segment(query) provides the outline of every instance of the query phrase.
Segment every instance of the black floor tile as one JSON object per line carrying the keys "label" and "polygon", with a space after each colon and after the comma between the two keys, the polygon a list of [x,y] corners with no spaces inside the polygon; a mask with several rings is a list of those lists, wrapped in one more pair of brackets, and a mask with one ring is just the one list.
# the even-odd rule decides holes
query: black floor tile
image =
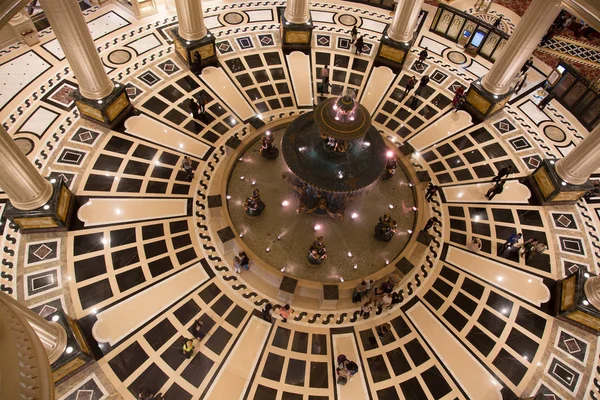
{"label": "black floor tile", "polygon": [[371,372],[372,379],[375,383],[389,379],[390,379],[390,375],[382,355],[378,355],[373,357],[367,358],[370,374]]}
{"label": "black floor tile", "polygon": [[329,375],[328,374],[328,367],[326,362],[316,362],[312,361],[310,364],[310,373],[309,386],[312,388],[328,388]]}
{"label": "black floor tile", "polygon": [[168,108],[168,104],[159,99],[155,97],[151,97],[150,99],[145,102],[142,106],[144,108],[151,111],[156,114],[161,114],[164,110]]}
{"label": "black floor tile", "polygon": [[117,192],[124,193],[140,193],[143,181],[138,179],[122,178],[118,181]]}
{"label": "black floor tile", "polygon": [[112,358],[108,363],[117,377],[122,381],[126,379],[142,365],[149,357],[137,341],[136,341]]}
{"label": "black floor tile", "polygon": [[460,332],[464,327],[468,321],[465,317],[452,306],[451,306],[444,312],[443,316],[456,330]]}
{"label": "black floor tile", "polygon": [[463,231],[463,232],[466,231],[466,223],[464,220],[460,219],[455,219],[451,218],[450,221],[450,225],[451,229]]}
{"label": "black floor tile", "polygon": [[398,337],[401,338],[411,333],[411,329],[410,328],[404,319],[400,316],[399,316],[394,319],[390,321],[391,324],[394,329],[395,330]]}
{"label": "black floor tile", "polygon": [[489,331],[499,338],[506,325],[506,322],[497,317],[489,311],[484,309],[478,319],[478,322]]}
{"label": "black floor tile", "polygon": [[493,139],[493,137],[486,129],[482,127],[474,131],[470,134],[472,138],[476,140],[479,143],[484,143]]}
{"label": "black floor tile", "polygon": [[458,217],[465,217],[464,209],[461,207],[454,207],[450,206],[449,208],[448,206],[449,213],[451,216]]}
{"label": "black floor tile", "polygon": [[467,236],[464,234],[452,231],[451,230],[450,241],[452,242],[464,245],[466,245],[467,241]]}
{"label": "black floor tile", "polygon": [[263,370],[261,376],[264,378],[276,381],[280,380],[281,375],[284,362],[284,357],[273,353],[269,353]]}
{"label": "black floor tile", "polygon": [[233,303],[233,302],[230,298],[225,295],[222,295],[211,307],[214,312],[219,316],[223,316],[225,313]]}
{"label": "black floor tile", "polygon": [[237,305],[233,308],[233,309],[228,315],[225,320],[234,327],[238,327],[245,317],[247,313],[243,308]]}
{"label": "black floor tile", "polygon": [[180,87],[189,92],[193,91],[198,88],[199,88],[199,84],[197,83],[195,79],[188,75],[187,75],[182,78],[176,81],[176,82]]}
{"label": "black floor tile", "polygon": [[459,292],[455,298],[454,300],[454,304],[458,306],[461,309],[467,314],[472,316],[477,306],[477,303],[472,300],[465,295]]}
{"label": "black floor tile", "polygon": [[480,329],[476,326],[473,326],[469,333],[467,334],[466,339],[472,344],[485,356],[489,354],[495,345],[495,341]]}
{"label": "black floor tile", "polygon": [[134,151],[133,154],[134,157],[141,158],[147,160],[153,160],[153,159],[158,151],[156,148],[150,147],[142,144],[138,144],[138,145]]}
{"label": "black floor tile", "polygon": [[542,338],[546,325],[546,319],[540,316],[536,313],[530,311],[522,307],[520,307],[518,311],[516,319],[516,323],[535,335],[540,338]]}
{"label": "black floor tile", "polygon": [[174,341],[161,355],[161,357],[174,371],[184,362],[185,358],[182,352],[182,347],[184,339],[185,338],[181,337],[179,339]]}
{"label": "black floor tile", "polygon": [[396,387],[389,387],[389,388],[378,390],[377,393],[376,391],[378,400],[400,400],[400,399],[395,388]]}
{"label": "black floor tile", "polygon": [[141,389],[141,388],[145,388],[151,392],[155,393],[159,391],[162,386],[168,381],[168,377],[156,364],[152,363],[128,388],[131,393],[136,397]]}
{"label": "black floor tile", "polygon": [[141,267],[135,268],[117,275],[116,276],[117,283],[120,291],[123,292],[136,286],[146,281],[145,279],[143,271]]}
{"label": "black floor tile", "polygon": [[473,168],[475,172],[478,177],[483,179],[491,177],[495,175],[495,173],[489,165],[485,164],[481,165],[473,167]]}
{"label": "black floor tile", "polygon": [[486,304],[494,309],[500,313],[507,316],[509,315],[511,311],[513,306],[513,302],[507,299],[493,291],[491,291],[488,296]]}
{"label": "black floor tile", "polygon": [[206,341],[205,346],[214,352],[215,354],[220,355],[223,350],[233,335],[228,331],[222,327],[218,327],[216,331],[212,334],[208,340]]}
{"label": "black floor tile", "polygon": [[460,274],[455,271],[443,265],[440,275],[447,279],[449,281],[455,283],[458,279],[459,275]]}
{"label": "black floor tile", "polygon": [[174,400],[190,400],[192,397],[192,395],[182,388],[176,383],[173,383],[169,389],[164,393],[164,397],[165,399]]}
{"label": "black floor tile", "polygon": [[81,260],[74,263],[74,267],[75,277],[76,282],[81,282],[86,280],[106,273],[107,269],[106,270],[105,260],[103,255]]}
{"label": "black floor tile", "polygon": [[427,397],[420,384],[417,378],[414,377],[406,381],[400,383],[400,386],[405,398],[413,400],[427,400]]}
{"label": "black floor tile", "polygon": [[378,346],[377,342],[374,336],[374,333],[372,329],[368,329],[366,330],[362,330],[359,334],[363,347],[365,351],[371,350],[377,348]]}
{"label": "black floor tile", "polygon": [[461,289],[472,295],[474,297],[481,299],[481,297],[484,291],[484,287],[468,278],[465,278],[461,287]]}
{"label": "black floor tile", "polygon": [[166,182],[150,181],[149,180],[146,190],[147,193],[165,194],[167,189],[168,184]]}
{"label": "black floor tile", "polygon": [[177,309],[174,313],[175,316],[183,326],[191,320],[199,313],[201,309],[199,305],[193,300],[195,299],[191,299]]}
{"label": "black floor tile", "polygon": [[254,400],[275,400],[277,397],[277,389],[270,388],[259,384],[256,389],[255,393]]}
{"label": "black floor tile", "polygon": [[472,174],[470,173],[469,169],[466,168],[464,169],[454,171],[455,176],[458,181],[463,181],[472,180],[473,178]]}
{"label": "black floor tile", "polygon": [[73,251],[74,255],[80,255],[92,252],[99,251],[104,249],[104,245],[102,241],[104,236],[102,232],[94,233],[95,234],[79,235],[75,236],[73,242]]}
{"label": "black floor tile", "polygon": [[305,378],[306,361],[302,360],[294,359],[289,359],[288,366],[285,378],[285,383],[288,384],[298,386],[304,386]]}
{"label": "black floor tile", "polygon": [[492,236],[491,235],[491,233],[489,224],[478,222],[471,222],[471,231],[476,234],[488,237]]}
{"label": "black floor tile", "polygon": [[287,392],[283,392],[281,400],[303,400],[303,395],[301,394]]}
{"label": "black floor tile", "polygon": [[327,345],[326,336],[322,334],[312,334],[311,353],[311,354],[326,355],[327,353]]}
{"label": "black floor tile", "polygon": [[521,224],[526,225],[542,227],[544,226],[540,213],[536,210],[517,210],[518,217]]}
{"label": "black floor tile", "polygon": [[174,166],[179,164],[179,162],[180,156],[175,154],[164,151],[163,151],[159,158],[159,160],[161,163],[170,165]]}
{"label": "black floor tile", "polygon": [[499,353],[493,362],[493,365],[497,367],[515,386],[519,385],[523,377],[527,371],[527,367],[526,367],[520,362],[505,350],[501,349]]}
{"label": "black floor tile", "polygon": [[503,209],[493,208],[492,211],[493,217],[495,221],[499,222],[514,223],[514,220],[513,213],[511,209]]}
{"label": "black floor tile", "polygon": [[416,366],[418,366],[425,362],[430,358],[422,346],[417,339],[413,339],[413,340],[405,344],[405,348],[410,357]]}
{"label": "black floor tile", "polygon": [[292,341],[292,351],[295,351],[299,353],[304,353],[306,354],[308,350],[308,333],[304,332],[300,332],[296,331],[295,333],[294,331],[294,338]]}
{"label": "black floor tile", "polygon": [[173,336],[177,333],[176,329],[169,320],[165,318],[150,330],[143,335],[146,340],[154,350],[157,350],[161,347]]}
{"label": "black floor tile", "polygon": [[175,249],[176,250],[189,245],[192,244],[191,239],[189,234],[186,234],[172,238],[172,242]]}
{"label": "black floor tile", "polygon": [[124,229],[114,230],[110,232],[110,245],[112,248],[123,245],[133,243],[136,241],[136,233],[135,228],[126,228]]}
{"label": "black floor tile", "polygon": [[434,282],[433,286],[436,290],[446,297],[448,297],[452,291],[452,286],[442,280],[442,279],[439,278]]}
{"label": "black floor tile", "polygon": [[112,176],[99,175],[95,174],[90,174],[85,185],[84,190],[89,191],[96,191],[109,192],[111,189],[114,181],[114,177]]}
{"label": "black floor tile", "polygon": [[510,333],[506,341],[506,344],[518,353],[527,359],[532,360],[537,352],[539,345],[534,341],[524,334],[517,329],[513,328]]}
{"label": "black floor tile", "polygon": [[208,304],[209,303],[216,297],[221,293],[221,291],[217,286],[216,284],[212,283],[209,286],[202,290],[199,294],[200,298],[206,303]]}
{"label": "black floor tile", "polygon": [[122,154],[126,154],[134,143],[130,141],[116,136],[113,136],[105,146],[105,150]]}
{"label": "black floor tile", "polygon": [[398,376],[403,374],[411,370],[410,364],[403,353],[400,347],[392,350],[386,353],[391,366],[392,366],[395,375]]}
{"label": "black floor tile", "polygon": [[97,170],[113,172],[117,172],[123,160],[122,158],[101,154],[96,161],[93,167],[93,169]]}
{"label": "black floor tile", "polygon": [[162,236],[164,236],[164,228],[163,224],[154,224],[152,225],[147,225],[142,227],[142,236],[144,240],[148,240],[156,238]]}
{"label": "black floor tile", "polygon": [[89,308],[103,301],[112,297],[113,293],[108,279],[105,279],[83,287],[78,289],[78,294],[84,310]]}
{"label": "black floor tile", "polygon": [[479,150],[472,150],[464,153],[464,156],[470,164],[473,164],[481,162],[485,160],[485,158],[481,153]]}
{"label": "black floor tile", "polygon": [[159,92],[160,95],[171,102],[174,103],[178,102],[181,97],[183,97],[183,93],[173,86],[172,85],[168,85],[168,86],[161,90]]}
{"label": "black floor tile", "polygon": [[450,386],[441,374],[437,367],[433,366],[427,370],[422,373],[421,376],[425,382],[427,387],[433,396],[435,400],[440,399],[452,391]]}
{"label": "black floor tile", "polygon": [[162,240],[150,243],[146,243],[144,246],[144,251],[147,259],[148,259],[164,254],[168,252],[165,240]]}
{"label": "black floor tile", "polygon": [[275,333],[273,340],[272,345],[279,348],[286,349],[288,345],[291,332],[288,328],[278,327]]}
{"label": "black floor tile", "polygon": [[170,179],[173,169],[171,168],[160,166],[155,166],[152,171],[151,176],[151,177],[163,179]]}
{"label": "black floor tile", "polygon": [[181,374],[182,377],[197,388],[201,385],[203,381],[210,371],[214,363],[211,359],[207,357],[199,351],[198,351],[187,367],[183,371]]}
{"label": "black floor tile", "polygon": [[424,299],[433,307],[437,310],[438,309],[443,305],[444,301],[438,294],[431,290],[430,290],[424,295]]}

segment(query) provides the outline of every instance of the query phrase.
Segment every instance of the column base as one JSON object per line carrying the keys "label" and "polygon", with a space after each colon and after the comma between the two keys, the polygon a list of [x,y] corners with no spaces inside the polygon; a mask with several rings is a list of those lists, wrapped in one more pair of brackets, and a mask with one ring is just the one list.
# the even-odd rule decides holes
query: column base
{"label": "column base", "polygon": [[282,43],[282,49],[286,52],[296,50],[305,51],[310,51],[312,44],[312,32],[314,28],[313,22],[311,17],[305,24],[297,24],[288,22],[285,17],[285,8],[279,9],[280,15],[280,32]]}
{"label": "column base", "polygon": [[472,82],[466,94],[466,100],[464,104],[465,110],[470,113],[473,118],[478,121],[482,121],[490,117],[499,111],[502,110],[513,94],[512,88],[508,93],[501,95],[494,95],[482,87],[480,78],[476,81]]}
{"label": "column base", "polygon": [[99,124],[112,129],[117,125],[131,112],[133,108],[127,95],[125,86],[115,83],[115,87],[112,93],[106,97],[100,100],[93,100],[84,98],[78,90],[72,95],[82,118]]}
{"label": "column base", "polygon": [[62,326],[66,333],[66,345],[59,359],[51,364],[53,378],[55,385],[61,383],[70,377],[93,360],[91,351],[83,335],[80,327],[77,322],[69,317],[61,311],[59,311],[46,318],[51,321],[53,316],[58,316],[56,323]]}
{"label": "column base", "polygon": [[527,177],[529,185],[531,186],[533,195],[539,204],[573,204],[589,190],[593,189],[593,185],[588,182],[582,185],[575,185],[567,184],[563,185],[562,179],[556,174],[555,167],[556,160],[543,160],[541,164],[532,174]]}
{"label": "column base", "polygon": [[[178,28],[174,28],[169,31],[173,38],[176,52],[194,74],[200,74],[203,68],[209,66],[218,66],[218,62],[215,45],[215,37],[208,30],[206,36],[200,40],[194,41],[188,41],[179,36]],[[194,58],[196,53],[199,53],[201,60],[200,66],[195,65]]]}
{"label": "column base", "polygon": [[27,211],[18,209],[13,206],[10,201],[7,204],[5,214],[7,218],[18,226],[20,234],[62,231],[68,231],[75,202],[73,193],[71,191],[61,179],[53,180],[52,184],[53,190],[53,194],[47,204],[37,209]]}
{"label": "column base", "polygon": [[415,36],[408,42],[398,42],[391,39],[387,36],[388,27],[386,27],[380,39],[380,43],[378,51],[375,58],[375,65],[384,65],[390,67],[395,73],[399,73],[402,69],[405,61],[415,40]]}
{"label": "column base", "polygon": [[585,282],[594,275],[583,270],[579,269],[576,273],[556,282],[554,310],[554,313],[557,318],[580,328],[600,337],[600,311],[593,307],[587,299],[585,295],[584,288]]}

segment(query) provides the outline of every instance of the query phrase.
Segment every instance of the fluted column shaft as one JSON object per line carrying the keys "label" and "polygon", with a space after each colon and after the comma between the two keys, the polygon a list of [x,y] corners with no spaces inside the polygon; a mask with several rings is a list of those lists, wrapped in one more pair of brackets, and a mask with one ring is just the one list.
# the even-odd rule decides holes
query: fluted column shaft
{"label": "fluted column shaft", "polygon": [[179,35],[184,39],[188,41],[195,41],[203,39],[207,34],[207,29],[204,23],[203,11],[202,7],[201,0],[176,0],[175,4],[179,23]]}
{"label": "fluted column shaft", "polygon": [[393,40],[397,42],[402,42],[406,43],[412,40],[415,28],[424,0],[400,0],[396,9],[392,23],[387,31],[387,35]]}
{"label": "fluted column shaft", "polygon": [[588,279],[585,283],[584,288],[584,292],[586,297],[589,301],[596,309],[600,311],[600,276],[593,276]]}
{"label": "fluted column shaft", "polygon": [[586,183],[593,172],[600,168],[600,124],[580,143],[568,154],[557,162],[555,166],[556,173],[567,183],[575,185],[580,185]]}
{"label": "fluted column shaft", "polygon": [[481,84],[486,91],[496,95],[502,95],[507,93],[510,89],[511,84],[525,62],[537,47],[543,37],[561,10],[561,0],[533,0],[522,17],[515,31],[507,42],[503,52],[495,62],[490,70],[483,78]]}
{"label": "fluted column shaft", "polygon": [[112,93],[114,86],[107,74],[101,61],[86,22],[79,6],[77,0],[40,0],[42,7],[47,18],[78,82],[81,95],[87,99],[97,100],[105,98]]}
{"label": "fluted column shaft", "polygon": [[49,201],[53,193],[52,184],[47,180],[41,176],[39,172],[19,148],[4,128],[0,126],[0,172],[0,186],[7,194],[13,206],[20,210],[32,210],[43,206]]}
{"label": "fluted column shaft", "polygon": [[309,6],[310,4],[309,0],[287,0],[287,3],[284,15],[286,20],[291,23],[296,24],[302,24],[308,22],[310,18]]}

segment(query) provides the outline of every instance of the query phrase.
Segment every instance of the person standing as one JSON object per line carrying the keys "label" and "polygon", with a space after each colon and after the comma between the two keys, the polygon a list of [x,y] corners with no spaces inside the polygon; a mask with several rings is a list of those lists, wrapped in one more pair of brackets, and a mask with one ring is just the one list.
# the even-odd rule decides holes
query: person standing
{"label": "person standing", "polygon": [[524,242],[520,252],[521,255],[524,256],[526,261],[530,259],[530,254],[539,242],[537,239],[532,238]]}
{"label": "person standing", "polygon": [[427,202],[430,202],[432,198],[437,192],[439,189],[440,188],[436,185],[431,184],[427,187],[426,198]]}
{"label": "person standing", "polygon": [[404,98],[414,89],[418,82],[418,80],[415,76],[411,76],[409,80],[406,85],[405,91],[403,97]]}
{"label": "person standing", "polygon": [[204,97],[204,96],[203,92],[200,92],[198,96],[198,106],[201,114],[205,114],[205,110],[206,100]]}
{"label": "person standing", "polygon": [[533,56],[532,56],[524,63],[519,74],[521,75],[527,73],[530,67],[533,66]]}
{"label": "person standing", "polygon": [[361,307],[359,315],[363,317],[363,319],[368,319],[373,308],[373,304],[371,300],[370,299],[361,305]]}
{"label": "person standing", "polygon": [[423,231],[428,232],[428,230],[432,228],[434,225],[441,226],[441,222],[436,216],[432,217],[427,221]]}
{"label": "person standing", "polygon": [[294,310],[290,308],[289,304],[286,304],[281,308],[279,313],[281,318],[282,318],[282,322],[287,322],[287,319],[293,314]]}
{"label": "person standing", "polygon": [[503,245],[501,251],[502,252],[503,252],[509,247],[515,246],[522,237],[522,233],[512,233]]}
{"label": "person standing", "polygon": [[360,53],[362,53],[362,51],[364,44],[364,37],[365,35],[358,37],[355,42],[356,50],[355,55],[357,55]]}
{"label": "person standing", "polygon": [[234,269],[236,273],[240,274],[242,269],[241,260],[239,257],[235,256],[234,257]]}
{"label": "person standing", "polygon": [[354,25],[351,31],[351,35],[352,43],[354,43],[355,42],[357,38],[358,32],[356,25]]}
{"label": "person standing", "polygon": [[198,319],[197,320],[196,319],[192,328],[192,333],[195,338],[199,341],[201,341],[205,336],[205,334],[202,329],[203,327],[203,322]]}
{"label": "person standing", "polygon": [[181,168],[186,172],[188,176],[188,180],[190,181],[192,180],[194,176],[193,171],[193,164],[191,160],[186,156],[184,156],[184,157],[181,164]]}
{"label": "person standing", "polygon": [[500,181],[496,183],[493,187],[489,189],[485,196],[489,200],[491,201],[496,195],[502,193],[505,182],[505,181],[500,180]]}
{"label": "person standing", "polygon": [[324,65],[322,69],[321,70],[321,80],[322,78],[321,85],[320,95],[326,94],[328,94],[329,84],[329,70],[327,65]]}
{"label": "person standing", "polygon": [[419,54],[419,63],[422,67],[424,63],[424,62],[428,57],[428,49],[426,46]]}
{"label": "person standing", "polygon": [[192,97],[189,101],[188,105],[192,115],[193,119],[199,119],[199,105]]}
{"label": "person standing", "polygon": [[194,347],[193,340],[191,339],[184,339],[183,348],[183,353],[184,357],[188,359],[192,356],[194,351]]}
{"label": "person standing", "polygon": [[243,251],[238,254],[240,261],[240,265],[245,271],[249,270],[249,265],[250,261],[248,256]]}
{"label": "person standing", "polygon": [[421,93],[424,87],[425,88],[427,86],[430,80],[429,76],[427,75],[423,75],[420,80],[420,82],[418,87],[416,90],[415,94],[420,96]]}
{"label": "person standing", "polygon": [[528,73],[529,72],[526,72],[518,78],[518,80],[515,86],[515,92],[517,95],[524,85],[527,79]]}
{"label": "person standing", "polygon": [[263,308],[262,311],[262,316],[264,320],[270,323],[272,322],[272,317],[273,307],[271,303],[269,302],[267,302]]}
{"label": "person standing", "polygon": [[495,21],[493,25],[494,28],[498,28],[502,20],[502,16],[499,16]]}
{"label": "person standing", "polygon": [[508,177],[508,175],[512,173],[512,166],[510,165],[502,168],[498,171],[497,175],[493,178],[492,182],[499,182],[504,178]]}

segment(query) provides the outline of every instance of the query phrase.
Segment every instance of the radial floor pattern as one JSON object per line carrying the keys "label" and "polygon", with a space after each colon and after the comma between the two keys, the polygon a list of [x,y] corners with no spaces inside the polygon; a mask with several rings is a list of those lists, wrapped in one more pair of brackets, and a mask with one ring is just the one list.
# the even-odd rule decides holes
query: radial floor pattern
{"label": "radial floor pattern", "polygon": [[[311,54],[282,53],[277,12],[285,1],[238,3],[206,2],[205,22],[217,39],[219,68],[206,68],[199,78],[190,73],[177,56],[167,30],[177,25],[174,6],[138,22],[114,3],[84,11],[109,77],[124,85],[137,111],[113,132],[81,119],[70,96],[78,84],[50,28],[41,32],[41,43],[31,48],[21,44],[0,50],[1,122],[44,176],[63,177],[77,196],[78,206],[72,229],[66,234],[21,235],[2,217],[1,288],[46,317],[59,308],[79,320],[96,352],[97,362],[57,388],[57,399],[134,399],[141,388],[163,393],[166,399],[252,399],[263,400],[387,399],[515,399],[543,393],[546,399],[599,399],[597,337],[552,317],[551,283],[581,268],[598,273],[600,199],[583,200],[572,206],[541,207],[529,204],[530,190],[517,180],[533,171],[543,158],[564,157],[588,132],[555,101],[541,111],[535,106],[543,95],[540,86],[551,68],[537,59],[525,88],[494,118],[475,125],[468,114],[449,110],[454,90],[486,74],[491,63],[471,56],[428,29],[436,8],[426,4],[415,44],[401,74],[372,64],[380,36],[391,17],[387,11],[347,2],[310,3],[315,26]],[[326,301],[321,285],[302,280],[292,283],[280,269],[259,264],[238,275],[233,271],[232,254],[243,247],[223,214],[225,178],[219,171],[235,155],[237,139],[245,146],[261,133],[249,123],[256,117],[269,124],[307,112],[319,99],[316,88],[323,64],[330,65],[333,96],[357,89],[357,99],[371,112],[373,124],[394,147],[409,142],[417,151],[403,158],[421,176],[426,173],[442,188],[430,204],[423,202],[416,221],[418,230],[432,214],[441,220],[428,247],[412,241],[412,271],[394,259],[373,277],[379,280],[391,272],[399,275],[400,304],[363,318],[349,297],[357,280],[338,282],[339,302]],[[502,251],[502,243],[515,231],[548,243],[549,250],[526,260],[513,251]],[[287,285],[297,286],[289,321],[264,322],[259,311],[267,301],[278,307],[291,300]],[[205,335],[190,360],[181,356],[181,341],[197,318],[204,322]],[[335,359],[340,353],[357,362],[360,371],[346,386],[336,385]],[[509,164],[515,168],[503,193],[488,202],[484,196],[496,171]],[[209,101],[202,119],[192,120],[186,103],[202,90]],[[409,76],[429,75],[432,83],[418,95],[403,96]],[[353,22],[366,37],[362,54],[356,56],[349,40]],[[186,154],[194,161],[195,177],[190,183],[179,165]],[[424,64],[415,63],[417,53],[426,46],[430,55]],[[374,329],[389,322],[391,331],[380,338]],[[473,238],[481,239],[482,249],[475,252],[469,244]],[[8,198],[0,192],[0,216]],[[414,188],[422,203],[424,184]]]}

